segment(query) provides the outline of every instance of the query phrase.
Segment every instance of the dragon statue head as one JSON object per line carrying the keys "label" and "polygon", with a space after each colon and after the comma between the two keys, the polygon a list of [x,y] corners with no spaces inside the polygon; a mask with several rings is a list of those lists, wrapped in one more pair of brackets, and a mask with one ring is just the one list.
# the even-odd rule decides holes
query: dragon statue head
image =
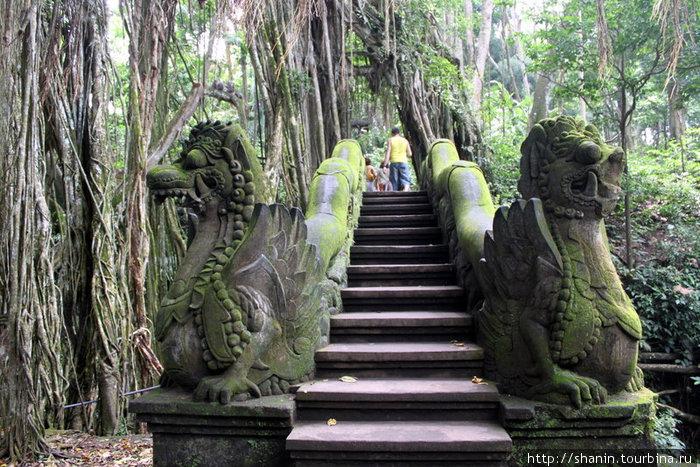
{"label": "dragon statue head", "polygon": [[621,179],[625,163],[625,157],[621,148],[614,148],[606,144],[595,127],[573,117],[560,117],[556,119],[545,119],[535,125],[521,147],[522,156],[520,164],[521,176],[518,184],[518,188],[524,199],[537,198],[542,200],[546,211],[560,218],[600,220],[614,210],[619,196]]}
{"label": "dragon statue head", "polygon": [[[247,141],[242,136],[242,130],[234,124],[208,121],[201,122],[193,128],[177,160],[172,165],[158,165],[148,172],[147,177],[148,186],[157,202],[161,202],[168,197],[178,198],[183,206],[191,209],[198,214],[203,214],[209,206],[215,205],[221,215],[231,211],[239,215],[239,222],[249,220],[253,210],[254,200],[253,172],[256,168],[250,166],[251,158],[246,156],[246,152],[253,152],[246,145]],[[238,225],[240,231],[244,225]],[[238,152],[243,151],[243,158]]]}

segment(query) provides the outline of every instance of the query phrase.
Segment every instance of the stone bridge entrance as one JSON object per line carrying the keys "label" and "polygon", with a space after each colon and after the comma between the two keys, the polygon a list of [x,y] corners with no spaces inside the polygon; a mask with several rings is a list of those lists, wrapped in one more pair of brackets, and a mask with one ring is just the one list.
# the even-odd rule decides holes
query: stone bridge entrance
{"label": "stone bridge entrance", "polygon": [[296,394],[298,420],[287,440],[287,448],[296,466],[337,465],[503,465],[513,446],[510,437],[497,421],[499,401],[496,387],[481,380],[483,352],[473,341],[472,318],[465,310],[465,291],[459,286],[440,229],[425,192],[364,192],[363,204],[348,269],[348,287],[342,291],[344,312],[331,318],[331,344],[316,352],[317,377],[315,381],[301,385]]}

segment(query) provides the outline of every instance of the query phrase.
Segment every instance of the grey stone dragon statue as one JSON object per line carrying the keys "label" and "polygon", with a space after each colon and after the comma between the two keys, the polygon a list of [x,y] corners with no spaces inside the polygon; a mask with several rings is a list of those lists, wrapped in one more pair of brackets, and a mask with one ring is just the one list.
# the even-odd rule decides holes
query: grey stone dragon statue
{"label": "grey stone dragon statue", "polygon": [[486,299],[478,316],[479,338],[486,351],[487,376],[498,380],[504,392],[553,403],[572,404],[578,408],[586,401],[603,403],[608,394],[624,390],[635,391],[643,387],[643,376],[637,366],[638,343],[642,336],[640,320],[618,277],[610,255],[603,219],[612,212],[617,202],[625,160],[622,150],[607,145],[593,126],[569,117],[544,120],[534,126],[521,148],[521,175],[518,188],[524,199],[499,209],[494,216],[492,231],[487,232],[483,246],[483,258],[475,271]]}
{"label": "grey stone dragon statue", "polygon": [[163,385],[177,385],[193,391],[194,399],[222,402],[287,392],[289,386],[310,379],[314,368],[313,351],[327,339],[328,313],[327,294],[321,293],[324,287],[329,254],[321,255],[321,248],[307,239],[309,235],[303,214],[297,209],[259,203],[261,169],[252,147],[238,126],[219,122],[199,123],[191,132],[178,160],[171,165],[159,165],[147,174],[149,188],[157,201],[174,196],[197,217],[196,228],[190,235],[190,244],[156,317],[155,334],[160,344],[160,355],[165,369],[162,379]]}

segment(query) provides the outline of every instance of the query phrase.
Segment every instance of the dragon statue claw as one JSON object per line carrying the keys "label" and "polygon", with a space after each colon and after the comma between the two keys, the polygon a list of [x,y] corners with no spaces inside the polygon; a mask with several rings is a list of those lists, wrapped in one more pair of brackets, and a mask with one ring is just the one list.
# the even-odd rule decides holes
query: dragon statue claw
{"label": "dragon statue claw", "polygon": [[241,378],[234,375],[222,375],[218,376],[212,376],[203,378],[193,392],[193,400],[200,401],[218,402],[222,404],[227,404],[235,400],[244,400],[250,397],[261,397],[262,395],[258,386],[247,378]]}
{"label": "dragon statue claw", "polygon": [[555,373],[549,378],[545,378],[538,384],[530,388],[527,394],[528,398],[555,403],[561,402],[561,395],[577,408],[581,408],[584,403],[593,403],[598,404],[605,403],[607,396],[607,391],[596,379],[584,377],[572,372],[555,367]]}
{"label": "dragon statue claw", "polygon": [[644,375],[642,370],[637,366],[634,370],[634,374],[627,385],[625,389],[629,392],[635,392],[641,390],[644,386]]}

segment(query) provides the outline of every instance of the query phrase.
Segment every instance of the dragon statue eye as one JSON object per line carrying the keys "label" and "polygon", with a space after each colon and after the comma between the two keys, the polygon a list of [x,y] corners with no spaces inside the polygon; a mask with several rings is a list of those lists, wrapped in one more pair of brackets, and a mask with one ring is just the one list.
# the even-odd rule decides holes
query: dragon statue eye
{"label": "dragon statue eye", "polygon": [[207,158],[205,154],[201,150],[197,149],[193,149],[186,154],[185,160],[185,164],[186,168],[201,168],[207,165]]}
{"label": "dragon statue eye", "polygon": [[609,157],[609,159],[613,162],[619,162],[623,160],[624,158],[624,153],[621,148],[616,148]]}
{"label": "dragon statue eye", "polygon": [[590,164],[594,164],[600,161],[601,157],[601,150],[599,146],[595,143],[590,141],[586,141],[588,142],[581,143],[576,150],[575,157],[577,162],[588,165]]}

